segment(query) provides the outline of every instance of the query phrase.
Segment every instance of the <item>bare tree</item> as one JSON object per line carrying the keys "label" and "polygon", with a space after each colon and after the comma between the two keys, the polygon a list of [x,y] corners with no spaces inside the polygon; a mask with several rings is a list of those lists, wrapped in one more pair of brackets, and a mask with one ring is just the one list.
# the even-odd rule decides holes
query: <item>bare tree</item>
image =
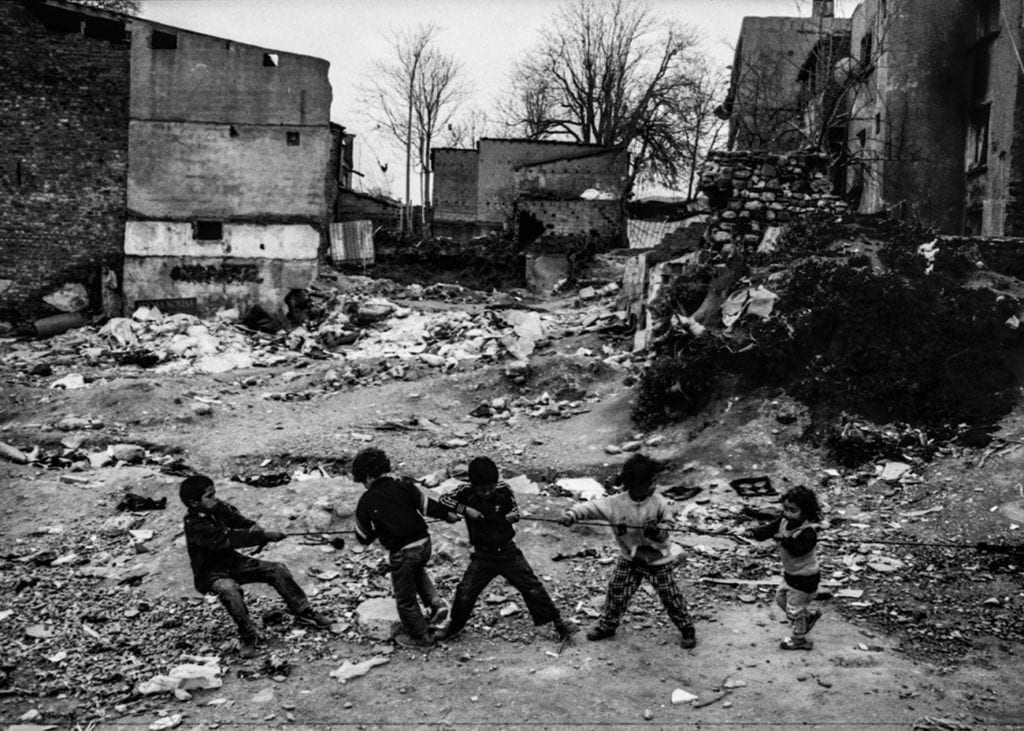
{"label": "bare tree", "polygon": [[686,172],[682,163],[687,145],[686,134],[690,128],[687,101],[694,92],[693,71],[696,58],[696,35],[687,27],[655,15],[642,0],[566,0],[557,11],[537,47],[528,52],[514,67],[509,96],[502,106],[505,123],[532,137],[560,138],[630,150],[633,156],[628,184],[643,180],[675,185]]}
{"label": "bare tree", "polygon": [[[446,125],[455,111],[468,95],[459,62],[436,47],[437,28],[431,24],[395,35],[392,39],[392,59],[374,61],[361,92],[361,99],[368,110],[368,116],[406,150],[406,212],[403,228],[408,232],[411,221],[408,213],[411,208],[410,174],[412,162],[412,147],[416,146],[420,176],[429,176],[429,148],[438,131]],[[421,178],[421,190],[426,197],[430,192]]]}
{"label": "bare tree", "polygon": [[493,125],[490,116],[480,108],[470,107],[460,112],[447,124],[445,129],[441,131],[440,138],[441,143],[446,146],[466,148],[473,147],[478,139],[490,135]]}

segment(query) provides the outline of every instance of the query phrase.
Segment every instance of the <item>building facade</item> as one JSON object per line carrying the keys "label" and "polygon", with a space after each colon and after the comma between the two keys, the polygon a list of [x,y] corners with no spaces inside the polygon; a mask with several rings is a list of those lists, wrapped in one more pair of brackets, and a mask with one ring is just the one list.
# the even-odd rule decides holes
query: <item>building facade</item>
{"label": "building facade", "polygon": [[[15,185],[14,214],[4,216],[0,243],[17,258],[3,305],[31,311],[38,295],[66,282],[81,282],[94,291],[100,268],[115,269],[127,308],[146,302],[189,301],[201,315],[229,306],[244,310],[257,304],[270,313],[284,313],[284,295],[316,278],[318,252],[325,243],[329,219],[330,89],[325,60],[267,49],[55,0],[16,0],[1,4],[5,32],[36,47],[9,54],[12,71],[2,83],[15,86],[0,105],[16,124],[6,125],[0,135],[15,137],[18,149],[68,148],[69,155],[51,155],[46,165],[13,154],[5,161]],[[43,204],[56,188],[72,202],[57,215],[40,216],[33,225],[29,212]],[[66,141],[53,140],[50,126],[69,129]],[[74,177],[85,178],[85,187],[61,184]],[[31,122],[35,108],[49,110],[41,120]],[[73,200],[93,201],[87,210]],[[74,237],[77,226],[91,233]]]}

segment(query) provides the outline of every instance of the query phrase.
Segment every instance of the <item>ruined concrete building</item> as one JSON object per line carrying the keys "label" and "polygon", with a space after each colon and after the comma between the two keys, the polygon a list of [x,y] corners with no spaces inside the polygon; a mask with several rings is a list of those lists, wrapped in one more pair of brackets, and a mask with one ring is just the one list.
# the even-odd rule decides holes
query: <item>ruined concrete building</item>
{"label": "ruined concrete building", "polygon": [[329,219],[330,91],[325,60],[262,48],[56,0],[17,0],[0,4],[0,155],[0,182],[10,203],[0,205],[0,310],[9,318],[39,310],[39,296],[65,282],[82,282],[98,300],[102,270],[108,291],[123,293],[126,307],[154,301],[207,314],[227,305],[245,309],[255,304],[280,314],[287,291],[305,286],[314,278]]}
{"label": "ruined concrete building", "polygon": [[501,229],[517,218],[528,221],[526,235],[528,244],[545,235],[592,234],[605,241],[615,240],[622,232],[621,200],[627,181],[629,155],[621,149],[561,141],[481,138],[476,149],[436,148],[431,151],[434,176],[433,220],[435,234],[463,238]]}
{"label": "ruined concrete building", "polygon": [[[863,0],[848,20],[832,19],[827,32],[823,24],[818,42],[828,41],[829,52],[800,43],[778,46],[776,58],[792,58],[803,73],[776,78],[781,98],[799,99],[799,135],[774,135],[770,124],[762,128],[768,150],[776,143],[789,150],[802,145],[830,156],[836,189],[864,214],[888,210],[950,234],[1024,236],[1024,100],[1021,91],[1024,4],[1019,0]],[[762,42],[745,22],[739,41],[732,88],[723,111],[729,111],[734,150],[757,143],[744,131],[745,119],[773,120],[771,104],[763,114],[755,99],[752,107],[739,102],[745,96],[740,49]],[[817,0],[812,19],[746,19],[809,23],[831,16],[831,3]],[[848,56],[842,53],[841,23],[849,29]]]}

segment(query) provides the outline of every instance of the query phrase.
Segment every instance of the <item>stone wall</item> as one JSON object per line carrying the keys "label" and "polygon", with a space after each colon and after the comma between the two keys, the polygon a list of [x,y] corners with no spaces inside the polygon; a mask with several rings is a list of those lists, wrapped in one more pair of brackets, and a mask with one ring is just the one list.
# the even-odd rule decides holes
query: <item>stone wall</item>
{"label": "stone wall", "polygon": [[784,224],[796,216],[819,212],[841,213],[849,209],[848,203],[832,193],[832,183],[828,180],[827,160],[820,155],[711,151],[701,171],[700,189],[709,197],[712,211],[707,235],[716,248],[732,246],[750,250],[759,244],[767,228]]}
{"label": "stone wall", "polygon": [[30,320],[55,312],[39,299],[66,282],[85,283],[96,307],[99,303],[99,281],[103,267],[120,270],[124,233],[128,137],[129,49],[122,25],[105,18],[68,18],[52,8],[38,7],[38,15],[20,1],[0,1],[0,147],[0,319],[11,321]]}

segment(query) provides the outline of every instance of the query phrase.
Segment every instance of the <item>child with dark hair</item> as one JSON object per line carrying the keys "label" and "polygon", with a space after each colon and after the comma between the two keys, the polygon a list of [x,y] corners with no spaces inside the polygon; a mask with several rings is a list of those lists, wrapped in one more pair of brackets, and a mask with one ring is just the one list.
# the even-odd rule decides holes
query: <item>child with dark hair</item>
{"label": "child with dark hair", "polygon": [[[367,545],[378,539],[389,552],[389,565],[397,609],[404,631],[394,638],[397,643],[406,647],[432,647],[435,641],[430,626],[440,624],[447,618],[448,606],[438,595],[425,567],[433,550],[423,514],[456,523],[459,519],[447,511],[435,500],[427,496],[410,480],[392,478],[390,461],[382,449],[368,448],[357,453],[352,464],[352,477],[365,486],[366,491],[359,499],[355,512],[357,540]],[[420,600],[433,611],[429,620],[424,615],[420,605]]]}
{"label": "child with dark hair", "polygon": [[255,522],[245,517],[232,505],[217,499],[213,481],[205,475],[192,475],[181,483],[179,495],[187,510],[184,520],[184,531],[196,589],[202,593],[214,593],[237,625],[240,638],[240,654],[244,657],[253,657],[257,654],[258,632],[249,615],[241,585],[252,583],[267,583],[275,588],[298,623],[317,628],[329,628],[331,622],[314,611],[307,597],[287,567],[281,563],[262,560],[239,553],[236,548],[263,545],[281,540],[286,536],[283,532],[263,529]]}
{"label": "child with dark hair", "polygon": [[818,542],[817,528],[822,514],[816,495],[808,487],[796,486],[787,491],[781,498],[782,515],[770,522],[746,531],[747,535],[757,540],[776,540],[782,564],[783,576],[776,593],[776,601],[791,623],[791,635],[780,642],[781,650],[811,650],[814,643],[806,637],[821,616],[820,610],[809,611],[810,603],[819,587],[820,573],[816,547]]}
{"label": "child with dark hair", "polygon": [[569,527],[578,520],[597,519],[606,521],[613,529],[620,553],[608,587],[604,610],[596,626],[588,632],[587,638],[595,642],[613,636],[632,597],[645,577],[657,592],[672,621],[681,632],[680,646],[688,650],[696,646],[695,630],[684,598],[675,577],[675,564],[678,558],[678,547],[669,541],[669,532],[674,526],[668,500],[655,492],[654,479],[659,467],[657,462],[639,453],[630,457],[623,466],[618,480],[625,488],[625,492],[580,504],[565,511],[559,522]]}
{"label": "child with dark hair", "polygon": [[450,493],[441,497],[440,502],[445,508],[465,518],[472,550],[469,563],[457,588],[452,607],[450,624],[439,639],[451,639],[464,628],[479,596],[494,578],[501,576],[521,594],[536,627],[551,623],[559,640],[564,641],[570,638],[575,629],[564,621],[544,586],[515,542],[515,530],[513,526],[520,518],[517,502],[507,483],[500,481],[498,468],[489,457],[477,457],[470,462],[468,468],[469,485],[463,484]]}

